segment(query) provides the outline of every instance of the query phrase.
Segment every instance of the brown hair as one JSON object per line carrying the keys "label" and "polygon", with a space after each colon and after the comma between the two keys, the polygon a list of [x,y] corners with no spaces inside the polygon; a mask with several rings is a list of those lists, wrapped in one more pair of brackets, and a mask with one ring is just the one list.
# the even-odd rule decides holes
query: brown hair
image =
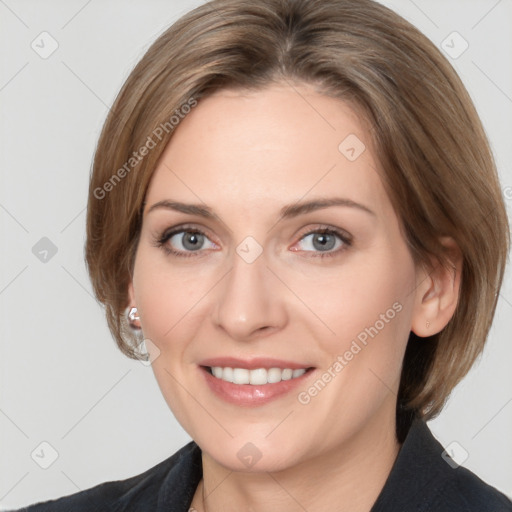
{"label": "brown hair", "polygon": [[431,257],[448,266],[447,256],[438,237],[451,236],[460,247],[463,257],[460,296],[453,318],[440,333],[420,340],[411,332],[403,364],[397,410],[398,418],[417,415],[429,420],[439,413],[454,386],[465,376],[483,348],[491,326],[504,273],[510,243],[509,226],[496,168],[482,124],[467,92],[455,71],[438,49],[412,25],[386,7],[371,0],[215,0],[190,11],[167,30],[152,45],[125,82],[107,118],[97,146],[90,183],[87,217],[86,261],[96,296],[105,306],[108,325],[121,351],[133,359],[138,357],[132,334],[126,326],[124,314],[141,224],[141,208],[152,173],[185,107],[221,88],[260,89],[274,82],[290,81],[315,85],[322,94],[350,102],[362,109],[372,128],[374,146],[384,173],[382,178],[415,262],[431,269]]}

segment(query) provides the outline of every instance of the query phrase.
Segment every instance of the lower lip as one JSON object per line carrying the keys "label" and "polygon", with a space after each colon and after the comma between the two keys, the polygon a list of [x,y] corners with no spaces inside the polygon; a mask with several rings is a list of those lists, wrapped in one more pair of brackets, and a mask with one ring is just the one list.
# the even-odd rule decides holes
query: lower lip
{"label": "lower lip", "polygon": [[215,377],[204,367],[200,366],[199,368],[211,390],[219,397],[227,402],[241,406],[255,406],[262,405],[289,393],[301,385],[307,379],[314,369],[309,369],[302,375],[298,377],[276,383],[271,383],[262,385],[240,384],[231,383]]}

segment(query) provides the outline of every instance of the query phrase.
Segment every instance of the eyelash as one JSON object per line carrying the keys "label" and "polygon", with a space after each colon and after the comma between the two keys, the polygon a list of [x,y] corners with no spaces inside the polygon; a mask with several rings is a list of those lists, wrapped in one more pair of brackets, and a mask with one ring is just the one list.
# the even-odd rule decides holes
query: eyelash
{"label": "eyelash", "polygon": [[[181,233],[189,233],[202,235],[208,238],[208,235],[201,230],[187,225],[183,225],[175,228],[170,231],[165,231],[160,235],[155,238],[153,245],[163,250],[167,255],[171,255],[179,257],[197,257],[202,250],[182,252],[171,249],[165,243],[175,235]],[[320,252],[308,257],[319,258],[333,257],[338,255],[352,246],[352,239],[338,230],[327,226],[323,226],[309,231],[305,233],[300,237],[299,241],[311,234],[327,234],[336,236],[344,243],[343,247],[331,252]],[[306,252],[314,252],[312,251],[303,251]]]}

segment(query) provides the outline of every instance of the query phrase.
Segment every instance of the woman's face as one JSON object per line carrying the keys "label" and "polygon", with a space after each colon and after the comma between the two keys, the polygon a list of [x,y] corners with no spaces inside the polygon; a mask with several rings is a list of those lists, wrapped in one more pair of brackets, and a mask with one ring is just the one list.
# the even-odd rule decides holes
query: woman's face
{"label": "woman's face", "polygon": [[[137,306],[157,382],[177,420],[206,453],[229,469],[263,471],[285,469],[322,454],[348,449],[366,433],[393,426],[401,365],[414,314],[418,274],[380,179],[377,157],[371,150],[369,129],[346,103],[323,96],[308,87],[281,85],[250,93],[224,90],[202,100],[180,124],[160,160],[148,190],[129,299]],[[352,202],[319,208],[314,203],[341,199]],[[211,366],[236,370],[215,369],[217,378],[208,372]],[[173,207],[175,203],[198,206],[194,211],[185,206]]]}

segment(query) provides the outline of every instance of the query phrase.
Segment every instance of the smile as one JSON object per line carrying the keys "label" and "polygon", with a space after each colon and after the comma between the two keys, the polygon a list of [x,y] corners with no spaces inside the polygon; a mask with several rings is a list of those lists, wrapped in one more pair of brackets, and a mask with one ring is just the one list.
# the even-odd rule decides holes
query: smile
{"label": "smile", "polygon": [[240,385],[246,384],[257,385],[274,384],[282,381],[289,380],[299,377],[307,371],[307,368],[297,369],[283,368],[262,368],[252,369],[224,367],[214,366],[216,367],[208,367],[213,376],[224,381]]}
{"label": "smile", "polygon": [[276,366],[265,367],[242,368],[234,366],[215,366],[199,365],[198,368],[204,379],[208,389],[218,398],[225,402],[244,407],[253,407],[260,406],[282,397],[295,396],[292,392],[301,386],[305,386],[305,379],[309,379],[315,371],[315,367],[293,368],[280,368]]}

